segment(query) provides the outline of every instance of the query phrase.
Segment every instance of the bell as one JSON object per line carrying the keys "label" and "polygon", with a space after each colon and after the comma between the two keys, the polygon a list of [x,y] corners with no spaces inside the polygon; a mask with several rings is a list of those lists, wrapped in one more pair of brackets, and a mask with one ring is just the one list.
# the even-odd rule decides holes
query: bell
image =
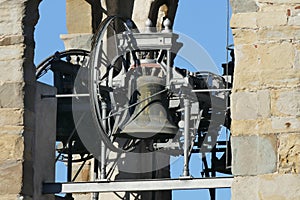
{"label": "bell", "polygon": [[173,138],[176,134],[179,128],[172,123],[170,115],[167,108],[168,108],[167,94],[166,92],[162,92],[165,88],[163,79],[159,77],[155,76],[140,76],[137,80],[137,90],[140,95],[138,99],[139,104],[136,106],[134,111],[127,122],[119,133],[119,137],[125,137],[140,138],[147,139],[145,138],[162,139]]}

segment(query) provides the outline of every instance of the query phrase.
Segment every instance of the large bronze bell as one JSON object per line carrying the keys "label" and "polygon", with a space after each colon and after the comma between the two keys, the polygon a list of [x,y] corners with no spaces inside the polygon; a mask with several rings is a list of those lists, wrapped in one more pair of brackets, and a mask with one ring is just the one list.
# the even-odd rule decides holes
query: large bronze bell
{"label": "large bronze bell", "polygon": [[175,126],[171,119],[168,109],[167,92],[162,92],[165,88],[163,79],[159,77],[155,76],[149,76],[145,75],[137,78],[137,91],[139,94],[137,102],[141,102],[135,108],[133,113],[127,122],[123,127],[121,133],[120,131],[119,136],[125,137],[142,138],[149,138],[162,139],[171,138],[175,136],[178,130],[177,126]]}

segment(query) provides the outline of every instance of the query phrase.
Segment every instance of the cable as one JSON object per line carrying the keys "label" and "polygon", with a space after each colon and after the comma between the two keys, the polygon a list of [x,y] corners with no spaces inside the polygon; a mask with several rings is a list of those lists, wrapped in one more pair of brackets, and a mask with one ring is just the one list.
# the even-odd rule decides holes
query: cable
{"label": "cable", "polygon": [[[229,66],[228,60],[229,61],[228,51],[229,43],[229,38],[230,24],[229,19],[230,21],[230,10],[229,8],[230,4],[230,0],[227,0],[226,3],[226,16],[227,14],[226,19],[226,74],[227,78],[226,83],[226,89],[228,89],[228,74],[229,76],[228,72]],[[226,100],[226,104],[228,103]]]}
{"label": "cable", "polygon": [[[226,10],[227,14],[226,21],[226,74],[227,78],[226,85],[226,89],[228,89],[228,77],[229,65],[228,61],[229,56],[228,55],[229,45],[229,41],[230,23],[230,0],[227,0],[226,3]],[[227,168],[230,167],[229,162],[228,164],[229,159],[228,158],[229,154],[228,147],[229,143],[228,140],[230,139],[229,128],[230,127],[226,127],[226,148],[225,152],[226,156],[225,159],[226,159],[225,163],[225,167]],[[231,116],[227,116],[228,108],[228,97],[229,93],[227,93],[225,94],[226,102],[226,116],[224,117],[229,117]]]}

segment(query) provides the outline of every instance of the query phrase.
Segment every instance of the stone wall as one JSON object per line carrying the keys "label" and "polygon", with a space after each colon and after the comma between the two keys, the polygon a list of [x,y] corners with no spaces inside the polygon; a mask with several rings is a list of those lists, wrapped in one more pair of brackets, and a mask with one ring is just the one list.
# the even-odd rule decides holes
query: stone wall
{"label": "stone wall", "polygon": [[300,75],[300,0],[231,0],[233,13],[231,22],[234,38],[236,63],[234,85],[232,95],[232,129],[233,171],[235,178],[232,190],[232,200],[272,200],[276,199],[285,200],[293,200],[300,199],[299,185],[300,181]]}
{"label": "stone wall", "polygon": [[0,147],[1,151],[0,162],[0,199],[10,200],[19,198],[22,199],[31,199],[33,195],[33,149],[35,121],[34,116],[35,80],[35,68],[33,63],[34,47],[34,41],[33,37],[34,27],[38,19],[38,13],[37,8],[40,0],[22,0],[18,1],[0,0],[0,67],[1,71],[0,76]]}

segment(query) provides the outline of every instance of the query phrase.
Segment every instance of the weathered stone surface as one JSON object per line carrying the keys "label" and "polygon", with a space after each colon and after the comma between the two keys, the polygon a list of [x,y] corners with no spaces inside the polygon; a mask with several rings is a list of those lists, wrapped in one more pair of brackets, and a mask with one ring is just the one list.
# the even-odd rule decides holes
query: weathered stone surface
{"label": "weathered stone surface", "polygon": [[257,13],[255,12],[250,12],[246,13],[241,13],[233,14],[230,22],[231,28],[249,28],[256,29],[257,27],[256,18],[257,20]]}
{"label": "weathered stone surface", "polygon": [[[241,68],[236,67],[236,71],[234,75],[234,81],[233,86],[234,90],[238,91],[247,89],[251,90],[260,88],[260,87],[261,85],[259,73],[255,71],[248,71],[248,75],[246,75],[246,71],[244,71],[243,72]],[[261,88],[261,89],[265,89],[263,88]],[[241,72],[239,73],[240,70]]]}
{"label": "weathered stone surface", "polygon": [[298,116],[298,118],[292,117],[272,117],[268,119],[248,120],[234,120],[232,123],[231,131],[234,136],[245,135],[245,136],[249,135],[262,134],[273,134],[281,132],[280,133],[296,132],[299,130],[300,124],[300,120]]}
{"label": "weathered stone surface", "polygon": [[237,45],[235,50],[236,56],[236,73],[245,72],[245,73],[258,72],[267,70],[276,72],[276,70],[291,70],[294,63],[295,57],[295,47],[291,43],[283,42],[278,43],[257,44]]}
{"label": "weathered stone surface", "polygon": [[300,84],[300,71],[294,66],[297,66],[297,57],[296,55],[298,51],[297,48],[299,46],[286,42],[280,42],[276,43],[256,44],[236,45],[235,51],[236,55],[236,64],[234,78],[234,90],[242,90],[247,88],[249,90],[257,90],[273,88],[294,87]]}
{"label": "weathered stone surface", "polygon": [[89,51],[91,50],[91,46],[92,40],[93,35],[88,33],[84,34],[68,34],[60,35],[60,38],[64,41],[65,49],[75,49],[73,48],[83,49]]}
{"label": "weathered stone surface", "polygon": [[0,109],[0,126],[6,126],[8,125],[19,126],[23,125],[23,117],[24,111],[21,109],[13,109],[7,108],[9,109]]}
{"label": "weathered stone surface", "polygon": [[[0,198],[9,199],[14,196],[14,199],[29,199],[32,194],[27,189],[31,184],[30,179],[24,179],[33,172],[26,169],[32,169],[32,161],[29,153],[32,149],[32,141],[28,142],[33,132],[27,131],[24,119],[24,113],[29,109],[29,105],[34,104],[34,96],[28,98],[23,95],[29,96],[32,94],[29,90],[25,89],[25,82],[34,80],[33,66],[34,42],[33,38],[34,26],[38,18],[37,6],[40,1],[31,1],[27,0],[19,1],[0,0],[0,65],[1,69],[0,82],[0,145],[2,152],[0,159]],[[28,74],[29,69],[31,72],[31,77],[29,78]],[[28,102],[25,102],[26,97]]]}
{"label": "weathered stone surface", "polygon": [[[92,180],[92,177],[90,176],[91,166],[91,162],[89,162],[91,161],[87,162],[81,170],[75,181],[82,182],[86,182]],[[72,168],[73,172],[73,174],[74,176],[80,167],[81,167],[82,163],[75,163],[77,164],[73,164]]]}
{"label": "weathered stone surface", "polygon": [[271,120],[269,119],[259,119],[257,120],[233,120],[232,123],[231,128],[231,132],[233,136],[238,136],[245,135],[245,136],[249,135],[266,134],[272,133],[275,131],[272,131],[271,126]]}
{"label": "weathered stone surface", "polygon": [[279,173],[295,173],[300,174],[300,134],[281,134],[278,136],[279,142],[279,146],[278,150],[279,158],[279,170],[278,168]]}
{"label": "weathered stone surface", "polygon": [[7,194],[18,194],[21,192],[22,184],[22,176],[23,172],[22,167],[22,161],[16,161],[12,160],[12,161],[7,162],[0,165],[0,195]]}
{"label": "weathered stone surface", "polygon": [[258,11],[259,7],[258,8],[257,1],[255,0],[231,0],[231,6],[233,13],[241,13],[254,12]]}
{"label": "weathered stone surface", "polygon": [[[300,69],[300,44],[296,44],[298,45],[295,45],[296,51],[295,59],[294,68],[299,71]],[[299,36],[298,38],[300,38],[300,33]]]}
{"label": "weathered stone surface", "polygon": [[21,135],[11,134],[0,134],[0,147],[1,151],[0,158],[0,166],[5,165],[8,161],[17,160],[22,160],[23,158],[24,145],[23,143],[24,141],[22,136]]}
{"label": "weathered stone surface", "polygon": [[16,7],[16,2],[11,1],[7,0],[1,0],[0,5],[1,20],[0,21],[0,35],[9,34],[17,34],[22,33],[22,16],[24,13],[24,11],[25,5],[20,2]]}
{"label": "weathered stone surface", "polygon": [[251,92],[240,92],[232,94],[231,108],[232,110],[232,119],[235,120],[252,120],[260,118],[266,118],[270,116],[270,95],[268,90],[259,90],[261,91]]}
{"label": "weathered stone surface", "polygon": [[[100,198],[104,199],[117,200],[118,200],[118,197],[112,193],[102,193],[101,195],[100,193]],[[124,196],[126,194],[124,192],[120,192],[118,193],[120,196]],[[134,196],[130,195],[130,198],[134,198]]]}
{"label": "weathered stone surface", "polygon": [[[90,193],[86,193],[88,194],[75,194],[73,195],[74,199],[79,200],[88,200],[92,199],[92,194]],[[109,199],[111,200],[115,200],[111,198],[113,197],[112,196],[109,196]]]}
{"label": "weathered stone surface", "polygon": [[22,59],[16,59],[12,60],[0,60],[1,71],[0,75],[0,79],[3,83],[4,81],[11,82],[21,82],[23,79],[23,69],[22,65],[23,61]]}
{"label": "weathered stone surface", "polygon": [[300,176],[298,175],[278,175],[274,174],[276,175],[267,175],[259,177],[258,186],[258,192],[260,199],[272,200],[276,199],[277,200],[296,200],[300,198],[299,185],[300,180]]}
{"label": "weathered stone surface", "polygon": [[299,189],[300,175],[283,175],[273,174],[275,175],[270,175],[239,177],[235,177],[233,184],[232,191],[232,200],[242,200],[240,199],[247,200],[298,200],[300,197]]}
{"label": "weathered stone surface", "polygon": [[3,194],[5,195],[0,195],[0,199],[7,200],[20,200],[20,196],[16,194]]}
{"label": "weathered stone surface", "polygon": [[246,71],[238,73],[240,70],[237,65],[234,82],[234,90],[236,91],[245,90],[245,89],[254,91],[257,90],[272,89],[291,88],[295,88],[296,86],[300,86],[300,81],[299,77],[300,75],[300,71],[293,68],[289,70],[284,71],[284,70],[275,71],[270,69],[270,70],[263,71],[257,72],[259,71],[248,71],[248,75]]}
{"label": "weathered stone surface", "polygon": [[22,135],[24,131],[24,126],[0,126],[0,134],[13,134]]}
{"label": "weathered stone surface", "polygon": [[5,46],[19,44],[24,42],[24,36],[20,35],[0,35],[0,46]]}
{"label": "weathered stone surface", "polygon": [[240,199],[247,200],[259,200],[258,189],[258,177],[255,177],[252,176],[248,177],[235,177],[232,186],[232,195],[231,200],[242,200]]}
{"label": "weathered stone surface", "polygon": [[23,108],[24,104],[23,99],[23,89],[24,83],[21,82],[3,83],[0,82],[0,108]]}
{"label": "weathered stone surface", "polygon": [[92,33],[92,27],[91,22],[92,24],[91,12],[91,8],[89,4],[85,1],[81,0],[67,0],[66,3],[66,11],[67,15],[66,20],[68,33],[72,34],[75,33]]}
{"label": "weathered stone surface", "polygon": [[255,135],[251,136],[236,136],[232,137],[232,156],[233,154],[232,168],[233,174],[237,176],[245,176],[263,174],[272,173],[277,170],[277,141],[275,135]]}
{"label": "weathered stone surface", "polygon": [[[291,4],[282,4],[266,3],[259,3],[259,9],[260,7],[259,11],[262,12],[270,12],[274,11],[272,12],[282,11],[293,8],[293,5]],[[288,13],[287,11],[287,16],[289,16]]]}
{"label": "weathered stone surface", "polygon": [[299,39],[300,37],[300,27],[294,27],[296,26],[291,27],[283,26],[274,26],[272,27],[262,28],[258,30],[257,35],[258,33],[258,41],[263,42],[267,40],[269,42],[278,42],[284,40],[289,41],[287,40],[292,40]]}
{"label": "weathered stone surface", "polygon": [[258,70],[260,71],[273,70],[271,71],[281,70],[285,71],[287,70],[291,70],[293,67],[295,56],[295,48],[292,43],[286,42],[283,42],[279,43],[275,43],[259,44],[256,46],[259,59],[259,62],[257,66]]}
{"label": "weathered stone surface", "polygon": [[268,27],[279,26],[289,25],[294,26],[298,26],[299,24],[298,15],[292,16],[288,16],[290,12],[291,11],[288,11],[287,7],[280,7],[280,9],[277,9],[275,13],[273,9],[257,12],[249,11],[246,13],[237,13],[233,14],[231,21],[231,27],[234,28],[238,28],[259,29]]}
{"label": "weathered stone surface", "polygon": [[234,43],[237,44],[255,44],[257,42],[258,38],[257,34],[257,30],[249,29],[233,29],[232,31],[234,39]]}
{"label": "weathered stone surface", "polygon": [[300,117],[272,117],[271,120],[272,128],[274,131],[281,132],[294,132],[299,130],[300,128]]}
{"label": "weathered stone surface", "polygon": [[254,71],[255,72],[259,70],[257,67],[259,63],[259,57],[258,53],[257,46],[256,44],[251,44],[247,45],[236,45],[235,50],[235,60],[236,58],[235,65],[236,63],[235,69],[235,73],[245,72],[248,71],[248,74],[250,70],[250,73]]}
{"label": "weathered stone surface", "polygon": [[289,18],[288,19],[288,25],[293,26],[300,26],[300,11],[299,7],[295,6],[295,8],[293,9],[291,9],[291,14]]}
{"label": "weathered stone surface", "polygon": [[23,110],[21,109],[12,109],[8,108],[6,109],[0,109],[0,127],[20,126],[24,125],[23,124]]}
{"label": "weathered stone surface", "polygon": [[[145,25],[146,21],[148,18],[148,16],[151,4],[154,1],[152,0],[135,0],[132,19],[135,23],[141,32],[143,32],[145,29]],[[158,18],[156,26],[157,27],[159,31],[160,30],[163,19],[164,16],[167,9],[167,8],[165,5],[161,7],[158,13]],[[142,5],[144,6],[141,6]]]}
{"label": "weathered stone surface", "polygon": [[24,54],[24,46],[21,44],[15,44],[17,45],[1,46],[0,47],[0,61],[5,61],[18,59],[22,59],[22,58]]}
{"label": "weathered stone surface", "polygon": [[300,116],[300,100],[299,102],[300,96],[300,89],[294,89],[286,90],[288,89],[284,89],[282,90],[272,90],[271,93],[271,97],[272,101],[271,105],[272,113],[273,116],[292,116],[297,117],[295,116]]}
{"label": "weathered stone surface", "polygon": [[284,11],[268,12],[258,12],[257,15],[257,21],[256,23],[259,28],[274,26],[279,26],[286,25],[287,23],[287,14],[286,10],[282,10]]}
{"label": "weathered stone surface", "polygon": [[[137,24],[137,27],[143,30],[145,26],[145,23],[148,18],[148,12],[150,9],[150,5],[151,7],[152,0],[136,0],[134,4],[133,17],[134,22]],[[143,1],[143,6],[141,6],[141,1]]]}
{"label": "weathered stone surface", "polygon": [[284,88],[294,88],[298,86],[300,86],[300,70],[296,70],[293,68],[289,69],[291,70],[280,70],[276,71],[269,69],[271,70],[266,70],[259,73],[258,72],[259,82],[260,88],[275,88],[273,89],[279,88],[277,89]]}
{"label": "weathered stone surface", "polygon": [[275,4],[296,4],[300,2],[297,0],[258,0],[258,2],[266,3],[270,3],[268,4],[271,5],[274,3]]}
{"label": "weathered stone surface", "polygon": [[[234,174],[243,177],[236,177],[232,187],[232,200],[281,200],[300,199],[299,185],[300,181],[299,175],[282,175],[286,173],[299,174],[299,140],[300,120],[299,116],[300,60],[300,47],[299,43],[300,33],[299,24],[300,5],[298,0],[259,0],[255,2],[260,9],[255,10],[251,6],[238,9],[234,8],[231,23],[234,39],[236,64],[234,78],[233,94],[231,95],[232,117],[233,121],[231,125],[233,158],[232,169]],[[269,95],[259,98],[258,91],[267,91]],[[244,1],[245,5],[251,1]]]}
{"label": "weathered stone surface", "polygon": [[232,110],[232,119],[235,120],[245,120],[256,119],[257,117],[257,97],[255,93],[254,93],[238,92],[240,93],[236,93],[232,94],[232,100],[231,104]]}

